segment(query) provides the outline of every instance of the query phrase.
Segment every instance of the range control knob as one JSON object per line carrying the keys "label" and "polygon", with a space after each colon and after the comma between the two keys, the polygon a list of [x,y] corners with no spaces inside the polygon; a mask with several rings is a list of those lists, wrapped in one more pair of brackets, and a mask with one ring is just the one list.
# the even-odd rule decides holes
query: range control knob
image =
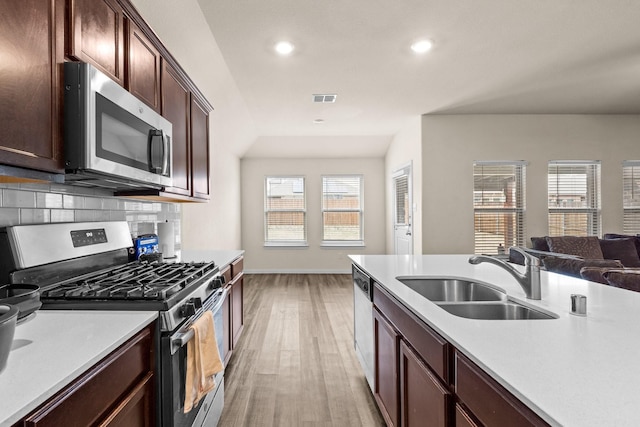
{"label": "range control knob", "polygon": [[182,317],[189,317],[195,315],[196,311],[195,303],[191,302],[186,302],[180,309],[180,313]]}
{"label": "range control knob", "polygon": [[211,285],[212,289],[215,289],[220,288],[225,284],[225,280],[224,276],[219,276],[214,278]]}
{"label": "range control knob", "polygon": [[196,309],[200,309],[202,306],[202,300],[200,297],[196,297],[191,300],[193,303]]}

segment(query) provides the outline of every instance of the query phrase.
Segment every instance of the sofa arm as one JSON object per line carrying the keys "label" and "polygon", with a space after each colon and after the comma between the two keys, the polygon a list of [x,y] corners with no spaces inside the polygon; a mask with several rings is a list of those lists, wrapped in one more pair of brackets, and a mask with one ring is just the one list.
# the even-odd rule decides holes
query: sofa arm
{"label": "sofa arm", "polygon": [[[560,258],[578,260],[582,260],[583,258],[578,256],[567,254],[537,250],[523,247],[522,249],[529,254],[534,256],[541,260],[542,265],[542,258],[549,256]],[[524,265],[524,256],[520,253],[510,248],[509,253],[509,262],[516,263],[514,264]]]}

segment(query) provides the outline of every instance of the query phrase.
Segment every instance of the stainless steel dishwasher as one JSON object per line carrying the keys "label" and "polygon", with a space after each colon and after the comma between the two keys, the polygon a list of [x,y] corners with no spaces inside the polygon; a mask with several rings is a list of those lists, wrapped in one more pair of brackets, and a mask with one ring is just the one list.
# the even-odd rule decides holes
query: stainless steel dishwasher
{"label": "stainless steel dishwasher", "polygon": [[354,287],[354,344],[356,353],[365,374],[365,376],[372,392],[375,390],[374,367],[374,347],[373,300],[373,288],[371,278],[364,272],[352,264],[352,272]]}

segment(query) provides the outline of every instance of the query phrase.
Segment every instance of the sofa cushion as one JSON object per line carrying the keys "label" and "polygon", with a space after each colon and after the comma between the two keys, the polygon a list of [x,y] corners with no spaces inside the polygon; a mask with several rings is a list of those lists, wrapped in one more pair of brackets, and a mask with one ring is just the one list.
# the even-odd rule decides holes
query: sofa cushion
{"label": "sofa cushion", "polygon": [[547,243],[546,236],[544,237],[532,237],[530,238],[532,245],[532,249],[536,250],[545,251],[549,252],[549,247]]}
{"label": "sofa cushion", "polygon": [[604,239],[600,240],[600,246],[605,259],[615,259],[621,261],[625,267],[640,267],[640,258],[637,251],[635,243],[633,238],[620,238],[618,239]]}
{"label": "sofa cushion", "polygon": [[609,267],[582,267],[580,270],[580,278],[594,282],[605,284],[609,284],[608,283],[604,276],[604,273],[612,269]]}
{"label": "sofa cushion", "polygon": [[640,293],[640,270],[636,269],[627,269],[623,270],[610,270],[604,273],[603,275],[607,282],[612,286],[635,291]]}
{"label": "sofa cushion", "polygon": [[616,260],[592,259],[573,259],[561,257],[550,256],[542,257],[542,262],[546,270],[552,272],[568,275],[575,277],[581,278],[581,269],[585,267],[618,268],[623,268],[622,263]]}
{"label": "sofa cushion", "polygon": [[559,253],[575,255],[587,259],[604,259],[598,236],[561,236],[553,237],[547,236],[546,238],[550,251]]}
{"label": "sofa cushion", "polygon": [[614,239],[628,238],[633,240],[636,248],[636,250],[640,258],[640,235],[629,235],[613,233],[608,233],[604,234],[603,239],[607,240]]}

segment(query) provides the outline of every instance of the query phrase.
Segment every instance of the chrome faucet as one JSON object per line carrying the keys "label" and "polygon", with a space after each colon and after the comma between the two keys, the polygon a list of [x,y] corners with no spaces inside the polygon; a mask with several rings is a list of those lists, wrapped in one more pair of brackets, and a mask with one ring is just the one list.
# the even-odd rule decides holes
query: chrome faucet
{"label": "chrome faucet", "polygon": [[506,262],[494,257],[481,255],[476,255],[469,258],[468,262],[475,265],[484,262],[490,263],[501,267],[511,274],[518,282],[523,289],[528,299],[537,300],[541,300],[540,265],[540,260],[536,257],[526,252],[521,247],[511,247],[510,250],[514,250],[523,255],[525,263],[525,274],[521,273],[512,266]]}

